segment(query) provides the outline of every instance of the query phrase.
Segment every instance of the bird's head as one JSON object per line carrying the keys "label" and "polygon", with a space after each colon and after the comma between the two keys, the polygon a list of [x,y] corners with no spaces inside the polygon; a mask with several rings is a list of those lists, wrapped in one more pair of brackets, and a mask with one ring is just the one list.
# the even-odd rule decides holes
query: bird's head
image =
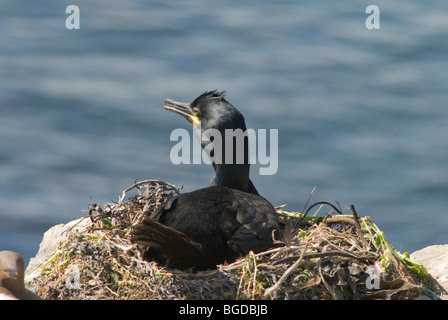
{"label": "bird's head", "polygon": [[204,93],[198,97],[191,103],[179,102],[170,99],[166,99],[163,105],[165,109],[181,115],[187,120],[196,128],[200,128],[204,131],[208,129],[216,129],[222,132],[226,129],[241,129],[245,132],[246,128],[244,118],[239,111],[230,104],[224,97],[224,92],[210,91]]}

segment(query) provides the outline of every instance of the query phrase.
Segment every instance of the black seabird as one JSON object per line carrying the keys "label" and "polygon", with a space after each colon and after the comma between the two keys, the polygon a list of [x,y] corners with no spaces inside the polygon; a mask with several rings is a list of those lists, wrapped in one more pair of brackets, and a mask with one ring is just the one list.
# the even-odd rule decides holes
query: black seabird
{"label": "black seabird", "polygon": [[[244,163],[213,163],[215,174],[210,183],[209,187],[172,197],[134,228],[132,232],[132,241],[145,246],[145,258],[166,264],[169,268],[203,270],[216,268],[216,264],[229,263],[251,251],[257,253],[272,247],[274,232],[279,229],[277,213],[272,205],[264,198],[259,195],[249,178],[248,146],[246,138],[244,145]],[[237,129],[246,130],[244,118],[233,106],[224,99],[223,93],[213,91],[202,94],[191,103],[181,103],[169,99],[164,102],[165,109],[181,114],[198,129],[215,129],[222,133],[224,142],[224,129]],[[223,143],[222,156],[225,157],[225,148]],[[206,147],[207,143],[201,140],[201,146]],[[214,144],[216,139],[208,143]]]}

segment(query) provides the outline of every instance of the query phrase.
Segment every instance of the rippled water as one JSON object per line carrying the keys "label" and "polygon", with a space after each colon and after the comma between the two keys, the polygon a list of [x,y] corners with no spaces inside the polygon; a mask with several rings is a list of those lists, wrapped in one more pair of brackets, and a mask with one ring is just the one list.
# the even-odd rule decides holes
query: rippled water
{"label": "rippled water", "polygon": [[448,41],[448,3],[441,1],[414,3],[407,1],[375,1],[381,11],[381,30],[367,30],[365,8],[371,3],[363,1],[276,2],[192,1],[76,1],[81,13],[80,30],[66,30],[65,25],[67,2],[2,0],[0,25],[0,249],[17,250],[28,259],[36,254],[43,232],[50,227],[82,216],[90,201],[103,204],[114,199],[136,179],[154,178],[173,183],[189,191],[206,186],[212,175],[212,167],[204,165],[173,165],[169,160],[169,152],[174,143],[168,139],[175,128],[191,129],[184,119],[162,109],[165,97],[188,102],[206,90],[227,90],[227,99],[244,114],[248,128],[279,129],[279,165],[277,173],[271,176],[258,176],[259,165],[252,166],[251,176],[259,191],[275,205],[287,203],[288,210],[301,210],[313,187],[317,187],[313,200],[339,201],[344,208],[354,203],[360,215],[370,215],[398,249],[410,252],[431,244],[447,243],[448,216],[445,211],[448,204]]}

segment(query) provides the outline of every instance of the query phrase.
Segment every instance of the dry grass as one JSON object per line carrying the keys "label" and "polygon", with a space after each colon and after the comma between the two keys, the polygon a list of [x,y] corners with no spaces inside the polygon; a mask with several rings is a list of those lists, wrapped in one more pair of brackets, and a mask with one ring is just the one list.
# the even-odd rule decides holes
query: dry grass
{"label": "dry grass", "polygon": [[[230,265],[221,265],[215,270],[194,273],[168,269],[153,262],[144,261],[137,246],[130,241],[130,228],[161,204],[169,194],[180,192],[173,185],[155,180],[146,180],[134,184],[122,193],[117,202],[107,204],[103,207],[96,205],[89,205],[90,223],[86,226],[72,228],[68,240],[59,245],[59,251],[41,269],[42,273],[33,283],[36,293],[46,299],[412,299],[421,295],[423,286],[432,284],[423,266],[394,250],[377,226],[367,217],[359,218],[353,206],[349,207],[354,215],[334,215],[338,209],[332,210],[323,217],[315,217],[278,210],[282,225],[287,231],[283,240],[273,249],[257,254],[252,253]],[[138,193],[125,200],[131,190]],[[309,206],[308,211],[317,205]]]}

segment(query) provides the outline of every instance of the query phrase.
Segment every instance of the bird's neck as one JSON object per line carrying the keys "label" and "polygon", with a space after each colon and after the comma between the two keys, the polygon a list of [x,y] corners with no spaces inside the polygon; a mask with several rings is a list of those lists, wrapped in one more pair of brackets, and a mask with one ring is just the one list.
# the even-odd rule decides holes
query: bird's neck
{"label": "bird's neck", "polygon": [[[204,130],[205,134],[200,130],[197,131],[203,149],[206,149],[215,170],[215,175],[210,182],[210,186],[225,186],[259,195],[249,177],[250,166],[249,161],[249,142],[244,121],[234,129],[230,131],[231,135],[227,135],[224,128],[230,125],[215,126],[213,131]],[[218,139],[215,134],[219,136]]]}
{"label": "bird's neck", "polygon": [[249,178],[249,164],[243,164],[239,165],[233,164],[213,164],[215,171],[215,175],[210,182],[210,186],[224,186],[258,195],[258,192]]}

